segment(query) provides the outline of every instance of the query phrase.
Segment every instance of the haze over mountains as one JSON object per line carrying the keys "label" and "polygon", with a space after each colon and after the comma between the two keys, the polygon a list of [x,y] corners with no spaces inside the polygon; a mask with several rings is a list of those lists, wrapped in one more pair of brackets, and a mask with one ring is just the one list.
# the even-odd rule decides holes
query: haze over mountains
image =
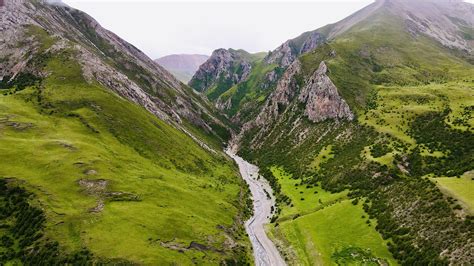
{"label": "haze over mountains", "polygon": [[[379,0],[339,22],[304,33],[283,43],[268,53],[251,54],[243,50],[217,49],[209,56],[172,55],[155,62],[135,47],[101,26],[89,15],[64,5],[52,5],[40,0],[4,0],[0,13],[0,264],[95,264],[266,265],[272,257],[291,265],[474,265],[474,153],[474,5],[455,0]],[[177,79],[180,73],[193,74],[188,86]],[[240,177],[237,165],[224,153],[224,149],[238,161],[246,181]],[[253,210],[270,209],[268,214],[253,216]],[[250,231],[246,220],[265,230]],[[259,175],[244,159],[260,167]],[[250,189],[265,187],[251,197]]]}
{"label": "haze over mountains", "polygon": [[175,54],[173,55],[169,55],[156,59],[155,61],[166,69],[170,72],[182,82],[184,83],[188,83],[199,67],[202,64],[210,57],[206,55],[190,54]]}

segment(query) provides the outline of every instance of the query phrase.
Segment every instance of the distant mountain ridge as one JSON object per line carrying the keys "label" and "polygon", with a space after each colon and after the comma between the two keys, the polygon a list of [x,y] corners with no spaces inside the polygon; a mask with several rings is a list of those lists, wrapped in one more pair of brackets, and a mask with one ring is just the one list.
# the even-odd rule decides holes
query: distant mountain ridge
{"label": "distant mountain ridge", "polygon": [[178,79],[184,83],[188,83],[196,72],[201,64],[203,64],[209,57],[208,55],[196,54],[172,54],[170,55],[164,56],[154,60],[156,62],[163,67],[169,71]]}

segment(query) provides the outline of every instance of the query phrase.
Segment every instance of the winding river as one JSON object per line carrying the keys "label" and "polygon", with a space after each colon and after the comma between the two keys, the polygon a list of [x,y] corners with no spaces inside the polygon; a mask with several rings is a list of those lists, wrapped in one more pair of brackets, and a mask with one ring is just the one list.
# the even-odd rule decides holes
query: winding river
{"label": "winding river", "polygon": [[273,196],[268,199],[267,195],[273,195],[272,190],[268,182],[262,177],[259,178],[258,172],[259,168],[233,153],[230,148],[225,151],[229,156],[235,160],[238,165],[242,177],[249,186],[251,192],[254,205],[254,215],[245,223],[245,227],[251,241],[253,247],[255,262],[256,266],[281,266],[286,264],[276,247],[266,234],[264,226],[268,223],[271,217],[271,209],[275,202]]}

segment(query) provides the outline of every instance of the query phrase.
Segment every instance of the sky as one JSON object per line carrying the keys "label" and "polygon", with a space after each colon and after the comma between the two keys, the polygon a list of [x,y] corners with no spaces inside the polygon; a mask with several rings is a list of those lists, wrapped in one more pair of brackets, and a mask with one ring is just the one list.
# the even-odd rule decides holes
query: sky
{"label": "sky", "polygon": [[245,0],[222,0],[218,1],[186,0],[62,0],[69,5],[84,11],[96,19],[100,24],[134,45],[143,51],[153,59],[170,54],[203,54],[210,55],[213,50],[220,48],[244,49],[250,52],[257,52],[273,50],[285,41],[295,37],[306,31],[314,30],[327,24],[336,22],[369,4],[374,0],[307,0],[285,1],[259,0],[255,1]]}

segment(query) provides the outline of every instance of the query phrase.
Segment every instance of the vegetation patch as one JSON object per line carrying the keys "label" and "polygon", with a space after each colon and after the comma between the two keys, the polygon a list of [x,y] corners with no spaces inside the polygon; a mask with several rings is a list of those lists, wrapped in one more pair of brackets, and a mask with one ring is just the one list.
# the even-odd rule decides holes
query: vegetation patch
{"label": "vegetation patch", "polygon": [[[369,215],[363,211],[362,204],[347,200],[347,192],[331,193],[321,188],[319,184],[315,186],[306,184],[299,179],[295,179],[280,167],[271,167],[272,172],[281,187],[280,193],[288,197],[288,201],[278,205],[281,210],[278,217],[271,226],[272,236],[276,238],[276,243],[288,243],[290,247],[280,247],[286,257],[305,265],[341,263],[342,266],[347,259],[345,250],[355,247],[363,247],[363,253],[354,255],[353,260],[358,262],[371,261],[389,262],[395,265],[395,261],[388,250],[387,244],[375,229],[375,221],[369,219]],[[367,255],[368,249],[373,251],[375,255]],[[291,250],[296,253],[296,257],[291,255]]]}
{"label": "vegetation patch", "polygon": [[474,215],[474,173],[471,171],[466,173],[460,177],[439,177],[431,178],[432,181],[436,183],[442,192],[444,192],[448,197],[452,197],[451,201],[455,209],[459,209],[461,207],[466,210],[469,215]]}
{"label": "vegetation patch", "polygon": [[386,260],[374,257],[370,249],[365,250],[361,248],[357,247],[349,247],[337,251],[337,252],[333,253],[332,258],[337,265],[376,265],[376,266],[380,265],[384,265],[388,264]]}
{"label": "vegetation patch", "polygon": [[68,264],[84,264],[101,261],[93,257],[92,253],[86,248],[71,254],[69,254],[61,247],[57,241],[50,239],[43,233],[46,225],[46,218],[42,210],[29,202],[34,201],[34,196],[19,186],[18,181],[12,179],[0,178],[0,185],[0,262],[2,265],[7,264],[39,265]]}

